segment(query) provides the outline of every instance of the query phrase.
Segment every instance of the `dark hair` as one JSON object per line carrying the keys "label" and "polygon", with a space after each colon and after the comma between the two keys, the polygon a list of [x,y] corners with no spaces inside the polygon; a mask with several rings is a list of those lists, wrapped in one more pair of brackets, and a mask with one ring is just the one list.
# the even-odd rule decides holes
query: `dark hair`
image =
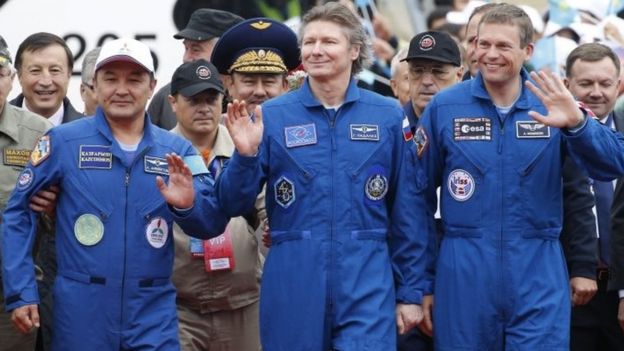
{"label": "dark hair", "polygon": [[448,12],[452,10],[452,7],[448,6],[441,6],[434,8],[427,17],[426,20],[427,26],[427,30],[436,30],[438,29],[433,29],[432,26],[433,22],[438,21],[436,20],[442,19],[446,20],[446,16]]}
{"label": "dark hair", "polygon": [[519,30],[520,47],[525,48],[532,42],[534,30],[532,23],[526,12],[519,7],[514,5],[504,3],[500,3],[493,7],[484,14],[479,23],[479,28],[483,24],[508,24],[517,26]]}
{"label": "dark hair", "polygon": [[579,60],[591,62],[596,62],[608,57],[613,63],[616,69],[618,78],[620,73],[620,60],[613,50],[603,44],[595,43],[587,43],[580,45],[570,52],[566,60],[566,77],[570,78],[572,74],[572,68],[575,62]]}
{"label": "dark hair", "polygon": [[60,45],[65,51],[69,70],[68,74],[72,74],[74,61],[73,54],[63,39],[51,33],[45,32],[38,32],[29,36],[20,44],[15,57],[15,67],[19,73],[21,69],[24,52],[33,52],[41,50],[53,45]]}
{"label": "dark hair", "polygon": [[329,2],[315,7],[314,7],[303,16],[299,33],[299,42],[300,46],[306,28],[309,23],[316,21],[324,21],[336,23],[342,28],[352,46],[359,46],[359,57],[352,63],[351,76],[360,72],[371,60],[371,46],[369,38],[362,24],[355,14],[346,6],[337,2]]}

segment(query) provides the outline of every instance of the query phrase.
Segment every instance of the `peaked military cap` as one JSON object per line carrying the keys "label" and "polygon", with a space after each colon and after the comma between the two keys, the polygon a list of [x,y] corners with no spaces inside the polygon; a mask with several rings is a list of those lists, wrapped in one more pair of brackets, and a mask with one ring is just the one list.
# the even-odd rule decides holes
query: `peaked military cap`
{"label": "peaked military cap", "polygon": [[287,26],[280,22],[266,18],[252,18],[237,24],[224,33],[216,43],[212,54],[211,61],[217,68],[221,74],[229,74],[233,72],[246,73],[285,73],[298,67],[300,63],[299,49],[296,34]]}

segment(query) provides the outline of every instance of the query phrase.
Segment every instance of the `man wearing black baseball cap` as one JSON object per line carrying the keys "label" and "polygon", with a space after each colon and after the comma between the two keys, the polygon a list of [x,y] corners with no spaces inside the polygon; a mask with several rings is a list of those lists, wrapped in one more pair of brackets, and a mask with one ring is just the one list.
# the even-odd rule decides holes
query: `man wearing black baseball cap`
{"label": "man wearing black baseball cap", "polygon": [[[175,260],[172,279],[177,291],[177,306],[181,350],[260,350],[258,315],[259,283],[263,259],[259,254],[254,232],[264,211],[264,196],[258,209],[244,217],[235,217],[230,220],[226,231],[219,237],[205,241],[189,237],[179,227],[174,225]],[[199,152],[206,166],[215,178],[220,174],[224,163],[229,160],[234,151],[234,145],[226,127],[220,123],[224,89],[218,72],[213,64],[203,59],[182,64],[173,74],[169,101],[177,117],[177,126],[170,131],[189,140]],[[218,337],[214,337],[214,330],[218,331]]]}
{"label": "man wearing black baseball cap", "polygon": [[418,119],[433,96],[439,91],[460,81],[463,73],[463,68],[461,64],[461,56],[458,45],[447,33],[434,31],[426,31],[418,34],[411,40],[406,58],[401,61],[408,61],[409,69],[410,102],[403,107],[413,130],[415,129]]}
{"label": "man wearing black baseball cap", "polygon": [[[207,8],[202,8],[193,12],[186,27],[172,37],[176,39],[182,39],[185,49],[183,57],[183,62],[189,62],[201,59],[209,61],[214,47],[219,37],[231,27],[238,23],[242,22],[243,18],[231,12]],[[148,112],[151,118],[152,122],[162,128],[170,130],[176,125],[176,117],[167,100],[172,88],[167,84],[160,89],[154,96],[148,107]]]}
{"label": "man wearing black baseball cap", "polygon": [[[460,51],[456,42],[446,32],[428,31],[417,34],[411,39],[407,55],[402,61],[407,61],[408,67],[410,101],[404,105],[404,111],[408,119],[413,135],[420,116],[433,96],[440,91],[461,81],[463,70]],[[404,351],[409,350],[424,351],[434,350],[431,337],[425,335],[415,327],[404,335],[399,335],[397,341],[397,351]],[[436,227],[441,229],[441,220],[436,213]],[[423,309],[430,297],[426,295],[423,299]]]}

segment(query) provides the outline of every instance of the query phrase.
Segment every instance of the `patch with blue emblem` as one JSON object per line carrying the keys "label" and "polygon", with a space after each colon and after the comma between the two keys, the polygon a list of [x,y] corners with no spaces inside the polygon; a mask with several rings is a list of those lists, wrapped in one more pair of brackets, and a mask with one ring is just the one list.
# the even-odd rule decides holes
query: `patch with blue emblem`
{"label": "patch with blue emblem", "polygon": [[449,174],[448,179],[448,190],[452,197],[456,200],[461,202],[466,201],[471,198],[474,193],[475,189],[475,183],[474,179],[471,174],[464,170],[460,169],[455,169]]}
{"label": "patch with blue emblem", "polygon": [[284,176],[280,176],[274,184],[274,188],[275,200],[279,205],[285,209],[288,209],[294,202],[296,198],[295,188],[295,184],[291,180]]}
{"label": "patch with blue emblem", "polygon": [[380,204],[380,201],[384,199],[388,191],[389,185],[387,177],[387,173],[384,167],[377,165],[370,168],[368,172],[368,177],[365,183],[365,191],[366,199],[369,204]]}
{"label": "patch with blue emblem", "polygon": [[34,178],[34,174],[30,168],[25,168],[20,174],[18,178],[17,185],[17,189],[20,190],[25,190],[30,187],[30,186],[33,182]]}
{"label": "patch with blue emblem", "polygon": [[99,145],[80,145],[79,164],[79,169],[112,169],[112,157],[111,146]]}
{"label": "patch with blue emblem", "polygon": [[313,145],[317,143],[317,136],[315,124],[310,124],[302,125],[286,127],[284,128],[286,146],[289,148],[302,146],[309,145]]}
{"label": "patch with blue emblem", "polygon": [[516,121],[516,137],[519,139],[527,139],[546,138],[550,138],[550,128],[542,123],[535,121]]}
{"label": "patch with blue emblem", "polygon": [[145,155],[144,160],[144,171],[147,173],[151,173],[164,175],[168,175],[168,164],[166,159],[158,157]]}
{"label": "patch with blue emblem", "polygon": [[363,124],[350,124],[350,139],[353,140],[376,141],[379,141],[380,136],[379,135],[379,125]]}

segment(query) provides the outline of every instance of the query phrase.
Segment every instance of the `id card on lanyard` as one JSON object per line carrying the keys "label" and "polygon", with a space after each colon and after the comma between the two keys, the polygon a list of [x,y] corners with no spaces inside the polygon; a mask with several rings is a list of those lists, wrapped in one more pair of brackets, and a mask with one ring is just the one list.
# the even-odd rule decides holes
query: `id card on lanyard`
{"label": "id card on lanyard", "polygon": [[204,241],[204,259],[205,271],[208,272],[228,270],[230,271],[234,269],[235,264],[231,233],[228,225],[225,230],[224,233],[214,238]]}

